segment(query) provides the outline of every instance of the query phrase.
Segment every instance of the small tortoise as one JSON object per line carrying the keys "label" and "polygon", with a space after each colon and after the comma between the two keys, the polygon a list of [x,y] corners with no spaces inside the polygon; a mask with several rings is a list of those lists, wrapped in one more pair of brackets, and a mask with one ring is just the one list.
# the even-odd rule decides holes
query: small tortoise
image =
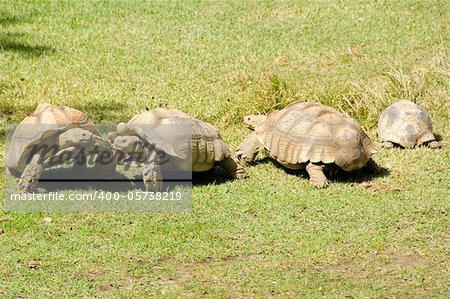
{"label": "small tortoise", "polygon": [[440,148],[441,144],[437,142],[432,132],[432,122],[425,108],[412,102],[406,100],[402,100],[396,102],[383,111],[378,122],[378,135],[382,143],[382,147],[387,148],[391,148],[395,146],[400,146],[406,148],[415,148],[423,145],[432,148]]}
{"label": "small tortoise", "polygon": [[[10,173],[19,177],[19,192],[34,192],[43,169],[74,161],[76,165],[86,165],[86,155],[92,154],[94,149],[97,154],[101,151],[109,151],[113,153],[111,144],[108,140],[101,138],[95,126],[84,113],[76,109],[64,106],[60,107],[45,103],[41,103],[32,114],[26,117],[17,127],[14,132],[6,154],[6,165]],[[104,165],[96,164],[96,170],[114,176],[115,165]]]}
{"label": "small tortoise", "polygon": [[135,163],[131,165],[143,166],[143,179],[146,190],[159,190],[162,185],[162,177],[158,151],[168,155],[172,161],[175,160],[178,166],[183,165],[181,170],[191,170],[196,173],[206,171],[216,166],[223,168],[229,178],[242,178],[247,176],[243,167],[237,164],[231,157],[231,151],[222,139],[217,129],[209,123],[203,122],[175,109],[158,108],[134,116],[127,124],[123,123],[118,124],[116,132],[108,133],[115,149],[127,155],[124,159],[133,160],[143,156],[145,163]]}
{"label": "small tortoise", "polygon": [[324,172],[333,172],[337,170],[336,166],[346,171],[353,171],[366,166],[375,173],[379,171],[378,165],[370,158],[375,151],[372,142],[360,126],[352,119],[327,106],[318,103],[306,102],[304,103],[292,103],[282,110],[278,111],[274,110],[269,112],[267,116],[261,115],[244,116],[244,123],[254,132],[243,141],[237,151],[237,157],[241,165],[245,166],[253,162],[258,152],[264,149],[268,150],[271,156],[288,169],[306,169],[310,177],[310,185],[319,188],[328,187],[328,182]]}

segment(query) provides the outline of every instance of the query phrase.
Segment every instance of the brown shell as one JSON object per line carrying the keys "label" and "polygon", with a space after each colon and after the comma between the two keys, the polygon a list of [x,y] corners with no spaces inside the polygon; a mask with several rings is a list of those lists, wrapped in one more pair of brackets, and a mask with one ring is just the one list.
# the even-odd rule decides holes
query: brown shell
{"label": "brown shell", "polygon": [[260,141],[275,159],[284,164],[298,164],[310,162],[334,163],[343,169],[348,171],[360,168],[365,165],[371,155],[375,151],[372,142],[360,126],[352,119],[330,107],[317,103],[305,102],[307,103],[293,103],[282,110],[269,112],[266,121],[256,127],[255,131]]}
{"label": "brown shell", "polygon": [[382,142],[387,141],[398,144],[406,148],[411,148],[419,146],[424,143],[436,140],[432,132],[432,122],[425,108],[412,102],[404,100],[396,102],[383,111],[379,118],[378,127],[378,135]]}
{"label": "brown shell", "polygon": [[[184,159],[191,150],[193,169],[195,171],[204,171],[209,169],[213,166],[214,162],[218,162],[231,155],[229,147],[225,144],[216,128],[210,124],[199,120],[192,117],[183,112],[173,109],[156,108],[157,109],[139,114],[133,117],[127,124],[129,129],[135,130],[135,134],[143,138],[152,143],[167,153]],[[136,126],[141,128],[144,134],[140,133]],[[154,126],[159,124],[167,126]]]}
{"label": "brown shell", "polygon": [[26,166],[29,154],[33,146],[42,144],[53,145],[55,142],[51,137],[66,131],[71,128],[80,127],[98,135],[98,132],[95,126],[84,113],[76,109],[64,106],[62,107],[56,106],[46,103],[40,103],[34,112],[25,118],[17,127],[14,132],[6,154],[6,165],[13,173],[21,173]]}

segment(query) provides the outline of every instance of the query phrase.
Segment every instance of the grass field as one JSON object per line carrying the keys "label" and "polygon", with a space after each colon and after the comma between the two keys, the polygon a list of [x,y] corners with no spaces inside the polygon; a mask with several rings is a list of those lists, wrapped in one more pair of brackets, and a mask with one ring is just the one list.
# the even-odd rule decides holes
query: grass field
{"label": "grass field", "polygon": [[7,123],[19,123],[41,101],[83,109],[95,123],[115,123],[129,120],[134,114],[160,106],[180,109],[217,126],[225,139],[234,149],[248,133],[241,122],[243,115],[281,108],[293,101],[317,101],[331,106],[357,119],[377,144],[376,123],[381,111],[395,100],[408,99],[426,106],[444,146],[441,150],[381,150],[374,158],[380,165],[390,170],[390,174],[373,178],[357,174],[334,178],[328,190],[309,189],[306,173],[289,174],[262,155],[258,164],[249,169],[250,178],[244,181],[199,184],[193,187],[193,211],[188,213],[15,213],[3,211],[5,196],[2,182],[0,213],[0,297],[11,298],[80,297],[224,297],[339,297],[362,298],[387,297],[448,298],[450,294],[450,172],[450,2],[445,0],[424,1],[298,1],[294,2],[254,1],[185,1],[181,2],[107,1],[44,1],[0,0],[0,121],[2,133],[0,171],[4,173],[4,128]]}

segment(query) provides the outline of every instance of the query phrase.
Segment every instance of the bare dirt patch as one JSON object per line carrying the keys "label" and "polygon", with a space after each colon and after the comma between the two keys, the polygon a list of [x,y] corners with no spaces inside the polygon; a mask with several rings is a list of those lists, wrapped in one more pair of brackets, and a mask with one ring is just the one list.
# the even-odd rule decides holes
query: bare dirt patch
{"label": "bare dirt patch", "polygon": [[401,188],[382,183],[368,182],[363,182],[357,185],[359,187],[366,190],[374,192],[390,192],[388,191],[397,192],[402,191]]}
{"label": "bare dirt patch", "polygon": [[385,274],[394,271],[412,269],[418,267],[427,265],[427,260],[423,257],[415,253],[396,254],[392,253],[372,253],[364,255],[364,258],[344,260],[333,265],[321,266],[317,266],[317,268],[323,271],[333,273],[343,273],[351,275],[354,274],[372,274],[370,275]]}
{"label": "bare dirt patch", "polygon": [[[165,268],[162,264],[155,267],[158,271],[158,284],[164,288],[180,288],[184,295],[193,295],[189,285],[198,284],[223,291],[228,298],[246,298],[250,294],[239,289],[240,279],[235,276],[237,271],[245,276],[246,272],[250,273],[254,272],[253,266],[260,268],[275,269],[282,269],[286,271],[294,271],[299,273],[304,273],[307,267],[304,262],[297,259],[275,260],[270,259],[270,256],[262,253],[249,253],[251,254],[235,255],[229,256],[219,259],[208,258],[176,266],[176,274],[168,276],[163,270]],[[288,295],[285,291],[272,290],[271,296],[284,296]],[[167,260],[163,262],[166,265],[176,264],[175,261]],[[272,283],[276,286],[276,281],[267,282]],[[219,273],[217,269],[223,269]],[[202,294],[207,296],[207,293]]]}

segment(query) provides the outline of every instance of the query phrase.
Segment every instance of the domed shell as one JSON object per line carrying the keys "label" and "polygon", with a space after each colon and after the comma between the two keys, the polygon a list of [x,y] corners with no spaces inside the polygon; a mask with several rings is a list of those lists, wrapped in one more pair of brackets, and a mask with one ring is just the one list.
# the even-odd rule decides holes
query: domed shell
{"label": "domed shell", "polygon": [[45,103],[40,103],[34,112],[25,118],[17,127],[14,132],[6,154],[6,165],[13,173],[20,174],[26,167],[32,149],[37,145],[46,144],[50,146],[56,142],[50,138],[64,132],[71,128],[78,127],[85,129],[95,134],[99,134],[95,126],[84,113],[76,109],[65,106],[61,107]]}
{"label": "domed shell", "polygon": [[217,129],[210,124],[194,118],[181,111],[174,109],[157,108],[157,109],[139,114],[133,117],[122,130],[117,134],[124,135],[135,135],[156,145],[156,147],[173,156],[185,159],[191,151],[193,168],[194,171],[204,171],[210,169],[215,162],[218,162],[231,155],[231,151],[222,139]]}
{"label": "domed shell", "polygon": [[330,107],[318,103],[307,102],[303,103],[293,103],[282,110],[269,112],[266,121],[256,126],[255,131],[259,140],[275,159],[284,164],[298,164],[310,162],[334,163],[346,171],[358,169],[364,166],[375,151],[372,142],[361,127],[352,119]]}
{"label": "domed shell", "polygon": [[387,141],[400,145],[406,148],[413,148],[430,141],[434,141],[435,138],[432,132],[432,122],[425,108],[412,102],[404,100],[396,102],[383,111],[379,119],[378,126],[378,135],[382,142]]}

